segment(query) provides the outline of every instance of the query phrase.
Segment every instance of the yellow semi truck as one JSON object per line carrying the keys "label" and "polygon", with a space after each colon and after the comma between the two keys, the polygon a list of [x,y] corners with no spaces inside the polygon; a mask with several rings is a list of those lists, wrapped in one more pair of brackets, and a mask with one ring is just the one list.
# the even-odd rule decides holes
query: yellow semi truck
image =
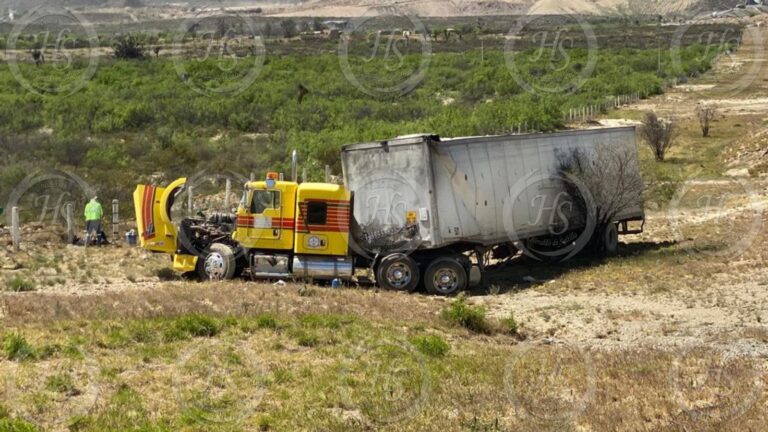
{"label": "yellow semi truck", "polygon": [[382,288],[409,291],[422,287],[432,294],[452,295],[481,280],[481,272],[491,255],[504,258],[538,239],[558,238],[556,253],[569,256],[589,242],[599,241],[608,252],[615,251],[619,235],[642,231],[629,228],[629,222],[643,220],[642,198],[638,195],[636,203],[616,214],[616,219],[599,232],[591,232],[582,219],[563,210],[574,208],[561,202],[566,188],[558,179],[556,154],[575,149],[596,158],[597,147],[607,144],[627,151],[633,157],[624,176],[638,176],[634,128],[605,128],[557,133],[447,139],[432,135],[413,135],[390,140],[346,146],[342,149],[343,185],[297,181],[297,156],[294,151],[291,181],[282,181],[280,173],[268,173],[264,180],[245,183],[244,194],[235,214],[215,214],[172,221],[171,208],[188,181],[182,178],[165,187],[139,185],[133,193],[141,247],[173,256],[173,268],[180,272],[194,272],[206,279],[230,279],[248,271],[252,278],[337,279],[351,280],[363,271]]}

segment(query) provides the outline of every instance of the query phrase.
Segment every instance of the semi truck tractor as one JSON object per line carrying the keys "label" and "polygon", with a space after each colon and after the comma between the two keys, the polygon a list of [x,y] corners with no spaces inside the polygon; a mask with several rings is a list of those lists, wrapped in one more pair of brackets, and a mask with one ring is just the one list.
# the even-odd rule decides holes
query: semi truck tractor
{"label": "semi truck tractor", "polygon": [[489,260],[514,254],[521,249],[540,252],[539,256],[556,249],[556,257],[569,256],[585,234],[591,244],[603,243],[607,251],[615,250],[619,234],[641,233],[644,216],[640,195],[603,227],[589,231],[589,218],[583,207],[568,200],[579,180],[570,180],[562,173],[563,156],[576,151],[597,162],[601,149],[618,149],[632,157],[622,165],[622,176],[640,177],[634,127],[566,131],[546,134],[524,134],[443,139],[435,135],[411,135],[388,140],[342,146],[343,183],[297,182],[297,154],[293,155],[291,180],[271,171],[263,180],[245,182],[242,200],[234,214],[218,213],[173,220],[171,208],[185,190],[187,179],[179,179],[166,186],[140,185],[133,192],[140,243],[147,250],[171,255],[174,269],[183,273],[194,273],[205,279],[222,280],[248,274],[253,278],[276,279],[347,280],[366,279],[385,289],[411,291],[421,288],[432,294],[452,295],[479,281]]}

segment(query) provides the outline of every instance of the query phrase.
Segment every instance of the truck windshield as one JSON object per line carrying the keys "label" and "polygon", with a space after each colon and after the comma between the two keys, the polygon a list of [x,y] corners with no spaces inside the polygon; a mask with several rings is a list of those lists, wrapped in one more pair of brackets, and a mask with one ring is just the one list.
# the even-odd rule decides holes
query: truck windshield
{"label": "truck windshield", "polygon": [[277,191],[254,190],[250,210],[251,214],[259,214],[264,213],[265,210],[270,209],[279,209],[280,205],[280,193]]}

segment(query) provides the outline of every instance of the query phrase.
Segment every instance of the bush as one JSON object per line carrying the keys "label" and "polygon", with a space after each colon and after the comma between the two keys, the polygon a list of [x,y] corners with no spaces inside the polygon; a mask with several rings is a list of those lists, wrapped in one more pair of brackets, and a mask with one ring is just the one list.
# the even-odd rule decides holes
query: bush
{"label": "bush", "polygon": [[511,335],[518,335],[518,324],[514,317],[514,315],[511,311],[507,318],[501,320],[501,324],[505,332]]}
{"label": "bush", "polygon": [[135,35],[129,35],[118,38],[113,47],[115,57],[119,59],[144,59],[144,51],[141,43]]}
{"label": "bush", "polygon": [[81,393],[74,385],[71,378],[68,374],[58,374],[50,376],[46,379],[46,388],[50,391],[68,395],[69,396],[75,396]]}
{"label": "bush", "polygon": [[467,329],[476,333],[489,334],[491,329],[486,317],[486,309],[480,306],[472,306],[467,304],[465,297],[462,296],[451,303],[447,308],[442,311],[443,318],[454,324],[459,325]]}
{"label": "bush", "polygon": [[8,281],[6,286],[9,291],[18,292],[27,292],[35,290],[35,284],[31,281],[23,278],[19,276],[16,276],[9,281]]}
{"label": "bush", "polygon": [[664,161],[667,151],[672,147],[677,130],[675,121],[661,119],[653,112],[647,112],[642,122],[643,124],[640,132],[646,143],[652,151],[656,160],[660,162]]}
{"label": "bush", "polygon": [[429,335],[425,336],[418,336],[411,338],[410,342],[422,353],[431,357],[442,357],[446,355],[450,349],[450,345],[441,337],[437,335]]}
{"label": "bush", "polygon": [[179,318],[176,322],[175,328],[180,331],[194,337],[210,337],[215,336],[219,333],[221,329],[218,323],[214,319],[200,315],[190,315]]}
{"label": "bush", "polygon": [[24,336],[18,333],[11,333],[5,335],[3,342],[3,349],[6,359],[15,361],[30,360],[35,358],[35,350],[27,341]]}
{"label": "bush", "polygon": [[277,329],[279,326],[277,319],[274,315],[270,314],[263,314],[256,317],[256,321],[255,323],[256,327],[261,329],[265,328],[270,329]]}

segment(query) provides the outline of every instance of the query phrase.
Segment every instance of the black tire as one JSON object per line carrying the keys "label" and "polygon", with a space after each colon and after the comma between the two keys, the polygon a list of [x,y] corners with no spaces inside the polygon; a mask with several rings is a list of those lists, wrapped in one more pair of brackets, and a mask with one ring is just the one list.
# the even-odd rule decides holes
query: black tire
{"label": "black tire", "polygon": [[412,292],[418,287],[420,279],[420,271],[416,262],[410,256],[400,253],[396,253],[387,256],[381,260],[376,270],[377,285],[382,289],[400,291]]}
{"label": "black tire", "polygon": [[424,276],[424,284],[428,293],[435,295],[449,296],[454,295],[466,289],[468,284],[468,275],[464,267],[457,259],[450,257],[442,257],[436,259],[428,266]]}
{"label": "black tire", "polygon": [[201,255],[198,260],[197,269],[199,277],[203,280],[228,280],[234,277],[236,270],[236,263],[234,251],[230,246],[222,243],[214,243],[208,249],[205,254]]}
{"label": "black tire", "polygon": [[618,253],[618,229],[616,224],[610,223],[603,231],[601,241],[602,239],[601,246],[602,252],[607,256],[612,256]]}

